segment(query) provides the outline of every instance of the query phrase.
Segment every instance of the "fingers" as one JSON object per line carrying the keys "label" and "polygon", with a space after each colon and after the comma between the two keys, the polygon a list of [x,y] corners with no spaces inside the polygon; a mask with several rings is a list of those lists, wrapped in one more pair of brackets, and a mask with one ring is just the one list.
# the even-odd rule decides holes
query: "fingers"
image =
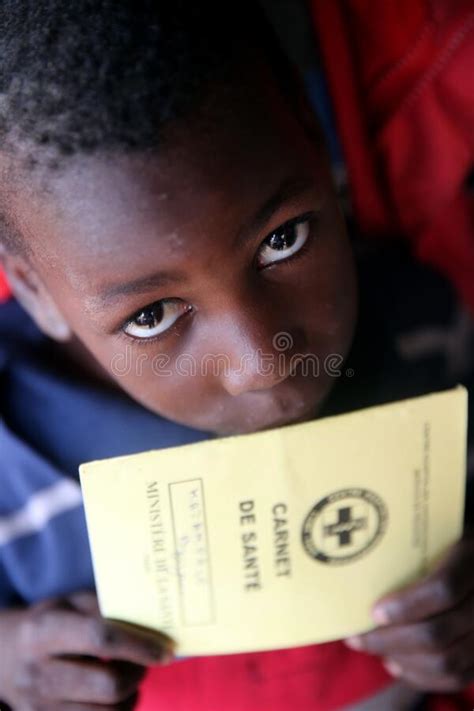
{"label": "fingers", "polygon": [[31,608],[38,611],[49,609],[59,609],[75,611],[88,615],[100,616],[100,610],[96,594],[88,591],[80,591],[69,595],[65,597],[49,599],[38,602]]}
{"label": "fingers", "polygon": [[114,662],[108,663],[95,661],[48,659],[29,665],[17,680],[17,688],[21,689],[23,693],[33,698],[66,700],[70,702],[110,705],[124,702],[136,693],[138,687],[146,671],[141,667],[124,662]]}
{"label": "fingers", "polygon": [[123,630],[128,633],[152,641],[161,646],[172,656],[176,648],[176,644],[174,640],[162,631],[154,630],[139,625],[118,620],[108,619],[108,623],[115,628]]}
{"label": "fingers", "polygon": [[474,589],[474,578],[471,573],[474,556],[474,541],[470,539],[464,539],[454,546],[433,572],[420,582],[396,593],[391,594],[378,601],[373,610],[374,619],[380,624],[395,624],[416,622],[440,613],[456,605]]}
{"label": "fingers", "polygon": [[[102,705],[82,704],[66,703],[52,709],[52,711],[106,711],[107,709],[115,711],[133,711],[137,704],[138,696],[134,696],[129,700],[113,706],[105,707]],[[40,710],[44,711],[44,709]]]}
{"label": "fingers", "polygon": [[96,617],[86,617],[70,611],[59,609],[42,609],[36,614],[30,616],[23,629],[22,640],[30,657],[72,655],[84,655],[107,659],[123,660],[144,666],[150,666],[167,660],[169,653],[162,641],[152,634],[136,630],[131,631],[124,625],[117,625]]}
{"label": "fingers", "polygon": [[474,680],[474,633],[470,633],[446,649],[439,651],[427,653],[405,654],[395,654],[387,661],[386,666],[388,670],[392,675],[405,681],[412,686],[423,690],[452,692],[463,689]]}
{"label": "fingers", "polygon": [[54,702],[44,702],[40,700],[36,703],[27,707],[27,711],[133,711],[137,705],[138,695],[136,694],[125,701],[110,705],[102,705],[91,703],[62,702],[58,703]]}
{"label": "fingers", "polygon": [[85,591],[81,591],[67,596],[67,600],[71,603],[72,608],[86,615],[93,616],[100,616],[100,611],[98,601],[96,595],[93,593]]}
{"label": "fingers", "polygon": [[437,652],[447,648],[465,635],[474,616],[474,596],[470,596],[454,609],[442,614],[411,624],[389,625],[378,628],[366,634],[349,638],[346,642],[351,648],[383,656],[392,656],[396,654],[407,654]]}
{"label": "fingers", "polygon": [[0,616],[2,638],[8,651],[8,668],[0,664],[2,690],[15,708],[25,711],[99,711],[107,708],[126,711],[134,708],[139,685],[145,673],[145,667],[164,661],[167,650],[168,638],[139,628],[103,620],[97,613],[97,605],[93,595],[83,593],[59,600],[50,600],[29,608]]}

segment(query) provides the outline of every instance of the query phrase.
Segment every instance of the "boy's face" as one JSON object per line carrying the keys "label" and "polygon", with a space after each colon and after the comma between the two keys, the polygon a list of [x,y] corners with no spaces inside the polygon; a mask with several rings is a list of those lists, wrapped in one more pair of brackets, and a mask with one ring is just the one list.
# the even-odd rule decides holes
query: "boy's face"
{"label": "boy's face", "polygon": [[334,382],[335,363],[328,356],[346,356],[352,336],[356,301],[351,254],[322,152],[270,82],[260,82],[251,100],[243,88],[225,94],[226,120],[195,125],[188,119],[155,155],[78,158],[48,183],[48,189],[33,200],[27,191],[17,193],[14,206],[20,226],[34,252],[34,266],[72,331],[116,382],[136,400],[158,414],[193,427],[221,433],[245,432],[312,417]]}

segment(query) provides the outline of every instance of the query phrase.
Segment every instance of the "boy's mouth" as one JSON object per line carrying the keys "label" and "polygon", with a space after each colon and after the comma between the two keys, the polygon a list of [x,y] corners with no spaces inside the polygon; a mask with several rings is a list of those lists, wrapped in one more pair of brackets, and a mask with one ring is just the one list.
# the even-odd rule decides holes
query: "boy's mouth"
{"label": "boy's mouth", "polygon": [[316,417],[329,389],[329,383],[320,382],[316,386],[302,383],[289,385],[286,381],[268,391],[261,391],[248,393],[240,398],[239,411],[232,413],[233,417],[219,424],[216,430],[219,434],[243,434],[306,421]]}

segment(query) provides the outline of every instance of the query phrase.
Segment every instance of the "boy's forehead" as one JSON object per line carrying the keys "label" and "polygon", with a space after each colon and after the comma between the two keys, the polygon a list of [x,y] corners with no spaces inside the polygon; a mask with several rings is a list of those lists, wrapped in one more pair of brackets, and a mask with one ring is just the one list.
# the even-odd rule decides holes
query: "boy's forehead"
{"label": "boy's forehead", "polygon": [[247,212],[251,213],[281,183],[317,168],[314,155],[309,158],[304,150],[297,149],[301,139],[299,123],[283,103],[277,89],[268,84],[261,91],[248,93],[244,87],[233,93],[227,92],[216,115],[227,119],[190,121],[170,127],[160,149],[137,153],[98,154],[74,158],[56,174],[52,174],[33,212],[29,200],[23,201],[20,212],[28,234],[34,238],[40,230],[42,247],[58,260],[69,260],[68,269],[90,267],[93,256],[97,271],[113,252],[117,269],[128,269],[132,258],[143,259],[142,253],[159,238],[161,250],[174,252],[186,250],[186,236],[208,231],[236,228]]}

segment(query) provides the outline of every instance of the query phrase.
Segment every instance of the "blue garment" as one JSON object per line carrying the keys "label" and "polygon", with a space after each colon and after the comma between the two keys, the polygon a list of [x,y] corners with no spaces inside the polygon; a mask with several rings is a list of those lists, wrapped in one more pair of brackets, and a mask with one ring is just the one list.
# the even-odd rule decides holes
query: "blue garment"
{"label": "blue garment", "polygon": [[90,553],[78,479],[78,465],[85,461],[194,442],[208,438],[208,434],[182,426],[152,414],[125,395],[94,383],[88,383],[62,371],[52,343],[42,336],[19,305],[13,300],[0,307],[0,397],[2,420],[0,424],[0,607],[19,602],[28,603],[82,589],[92,589],[94,585]]}

